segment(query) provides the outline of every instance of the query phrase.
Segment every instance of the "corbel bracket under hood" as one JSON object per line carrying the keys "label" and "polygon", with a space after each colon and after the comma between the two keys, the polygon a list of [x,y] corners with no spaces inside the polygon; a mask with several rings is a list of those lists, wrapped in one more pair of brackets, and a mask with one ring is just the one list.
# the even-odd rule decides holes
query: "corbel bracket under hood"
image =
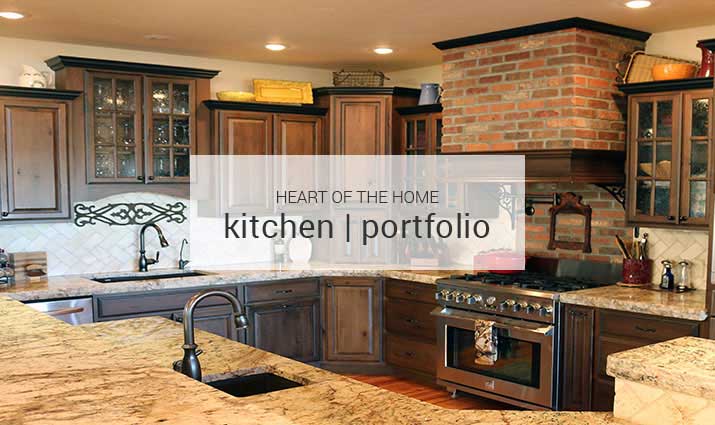
{"label": "corbel bracket under hood", "polygon": [[554,149],[556,150],[492,151],[479,152],[475,154],[483,154],[502,155],[509,154],[525,156],[525,179],[527,183],[546,183],[557,182],[603,184],[623,184],[625,179],[624,173],[625,157],[625,152],[621,151],[596,150],[590,149]]}

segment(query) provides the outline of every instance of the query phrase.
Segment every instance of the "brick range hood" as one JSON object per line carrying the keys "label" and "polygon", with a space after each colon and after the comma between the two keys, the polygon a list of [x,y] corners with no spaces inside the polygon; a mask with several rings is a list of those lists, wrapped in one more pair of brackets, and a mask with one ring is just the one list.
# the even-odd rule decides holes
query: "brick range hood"
{"label": "brick range hood", "polygon": [[624,179],[625,138],[625,99],[616,86],[616,65],[626,54],[643,49],[648,33],[579,18],[567,19],[434,43],[443,53],[443,153],[526,154],[526,176],[528,182],[551,182],[622,183]]}

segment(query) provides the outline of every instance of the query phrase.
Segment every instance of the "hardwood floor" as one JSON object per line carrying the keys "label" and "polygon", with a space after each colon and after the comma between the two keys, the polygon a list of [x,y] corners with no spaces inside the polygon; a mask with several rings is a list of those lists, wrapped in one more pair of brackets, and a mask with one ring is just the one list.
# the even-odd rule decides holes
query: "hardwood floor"
{"label": "hardwood floor", "polygon": [[436,386],[428,385],[404,378],[395,376],[385,375],[365,375],[349,374],[348,376],[354,379],[368,384],[442,407],[451,409],[490,410],[513,410],[518,408],[485,398],[459,393],[459,397],[455,399],[451,399],[451,394],[443,389]]}

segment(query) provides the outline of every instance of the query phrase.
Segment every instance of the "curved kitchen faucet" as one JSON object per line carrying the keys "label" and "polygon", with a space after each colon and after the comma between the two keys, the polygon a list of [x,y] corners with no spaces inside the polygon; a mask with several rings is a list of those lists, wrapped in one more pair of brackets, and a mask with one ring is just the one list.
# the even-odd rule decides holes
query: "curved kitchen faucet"
{"label": "curved kitchen faucet", "polygon": [[184,337],[184,344],[182,347],[184,351],[184,355],[182,360],[178,360],[173,363],[173,369],[196,380],[201,381],[202,375],[198,356],[202,351],[197,349],[194,336],[194,310],[199,303],[206,298],[213,296],[219,296],[228,300],[233,308],[233,315],[237,329],[244,329],[248,327],[248,320],[243,311],[241,303],[235,295],[224,291],[213,289],[208,289],[199,292],[192,296],[187,302],[184,308],[183,315]]}
{"label": "curved kitchen faucet", "polygon": [[169,244],[158,225],[154,223],[148,223],[143,225],[140,231],[140,254],[138,266],[140,272],[144,272],[148,271],[148,266],[154,264],[158,263],[159,259],[159,251],[157,251],[155,258],[149,259],[146,257],[145,242],[145,233],[146,229],[150,227],[155,229],[157,233],[160,243],[161,247],[168,247]]}

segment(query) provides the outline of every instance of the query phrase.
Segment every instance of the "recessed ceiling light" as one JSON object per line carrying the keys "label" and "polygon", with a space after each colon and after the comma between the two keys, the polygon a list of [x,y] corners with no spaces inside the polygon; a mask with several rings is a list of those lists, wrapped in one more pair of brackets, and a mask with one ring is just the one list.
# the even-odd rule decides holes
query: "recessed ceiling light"
{"label": "recessed ceiling light", "polygon": [[393,53],[393,49],[386,47],[380,47],[374,49],[374,52],[381,55],[384,55]]}
{"label": "recessed ceiling light", "polygon": [[277,43],[271,43],[265,45],[265,48],[272,51],[281,51],[285,49],[286,47],[285,45]]}
{"label": "recessed ceiling light", "polygon": [[649,7],[652,5],[652,2],[648,0],[633,0],[625,3],[625,6],[632,9],[641,9]]}
{"label": "recessed ceiling light", "polygon": [[16,20],[21,19],[25,17],[26,16],[21,13],[15,12],[0,12],[0,17],[11,20]]}

